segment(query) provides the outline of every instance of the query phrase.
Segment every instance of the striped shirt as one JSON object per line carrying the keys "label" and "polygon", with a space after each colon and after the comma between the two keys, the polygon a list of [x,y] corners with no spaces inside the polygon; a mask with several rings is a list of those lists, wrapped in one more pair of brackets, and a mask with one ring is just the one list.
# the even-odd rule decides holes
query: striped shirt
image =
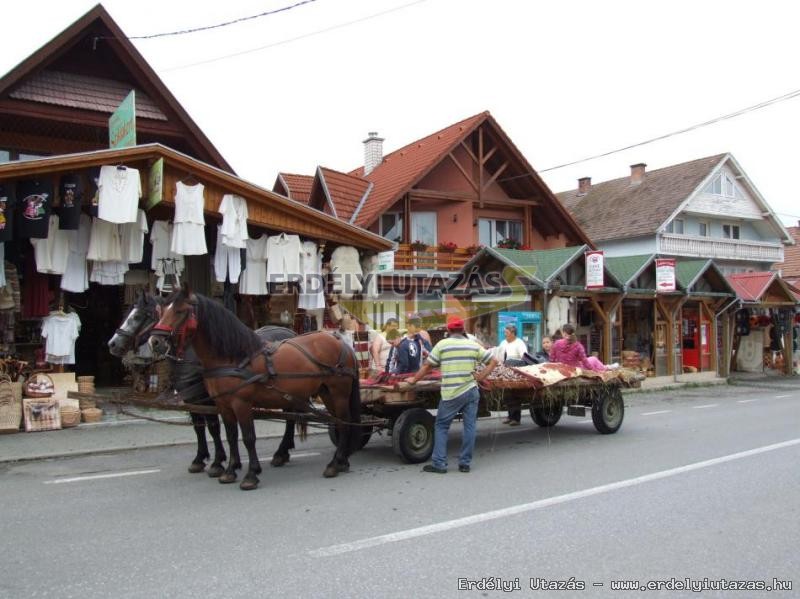
{"label": "striped shirt", "polygon": [[441,400],[451,400],[478,386],[472,374],[478,363],[488,364],[492,357],[492,351],[484,349],[477,343],[462,336],[453,336],[444,339],[434,346],[426,362],[434,367],[439,368],[442,376],[441,391]]}

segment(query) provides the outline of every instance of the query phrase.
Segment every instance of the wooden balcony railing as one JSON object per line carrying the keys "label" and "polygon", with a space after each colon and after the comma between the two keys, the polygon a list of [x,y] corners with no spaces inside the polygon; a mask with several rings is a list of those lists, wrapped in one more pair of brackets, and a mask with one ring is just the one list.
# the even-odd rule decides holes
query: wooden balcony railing
{"label": "wooden balcony railing", "polygon": [[728,259],[769,262],[769,263],[780,262],[784,261],[784,253],[783,246],[778,243],[762,242],[714,238],[705,238],[672,234],[664,234],[660,237],[659,246],[659,251],[665,254],[717,259]]}
{"label": "wooden balcony railing", "polygon": [[394,263],[394,271],[425,270],[450,271],[458,271],[471,259],[475,252],[472,252],[466,248],[457,248],[451,252],[440,251],[438,246],[429,246],[424,249],[413,250],[410,244],[400,244],[395,254]]}

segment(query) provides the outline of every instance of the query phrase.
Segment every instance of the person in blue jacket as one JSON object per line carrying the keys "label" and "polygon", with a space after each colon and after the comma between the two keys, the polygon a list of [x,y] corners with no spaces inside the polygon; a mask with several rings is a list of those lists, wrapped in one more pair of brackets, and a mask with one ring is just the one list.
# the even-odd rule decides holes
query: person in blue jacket
{"label": "person in blue jacket", "polygon": [[407,330],[406,335],[393,345],[387,360],[387,371],[391,374],[405,374],[418,372],[422,364],[424,356],[431,350],[431,344],[420,335],[421,319],[413,318],[407,321]]}

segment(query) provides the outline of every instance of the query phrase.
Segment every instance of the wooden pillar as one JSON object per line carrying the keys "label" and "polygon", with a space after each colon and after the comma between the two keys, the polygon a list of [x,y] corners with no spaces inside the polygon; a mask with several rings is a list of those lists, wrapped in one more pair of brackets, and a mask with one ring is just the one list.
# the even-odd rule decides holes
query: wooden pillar
{"label": "wooden pillar", "polygon": [[[784,334],[783,339],[784,371],[783,371],[785,375],[793,375],[793,339],[792,326],[790,326]],[[788,323],[792,324],[791,319]]]}
{"label": "wooden pillar", "polygon": [[405,242],[410,244],[414,241],[411,237],[411,225],[410,221],[411,211],[411,205],[410,194],[406,193],[403,197],[403,238]]}

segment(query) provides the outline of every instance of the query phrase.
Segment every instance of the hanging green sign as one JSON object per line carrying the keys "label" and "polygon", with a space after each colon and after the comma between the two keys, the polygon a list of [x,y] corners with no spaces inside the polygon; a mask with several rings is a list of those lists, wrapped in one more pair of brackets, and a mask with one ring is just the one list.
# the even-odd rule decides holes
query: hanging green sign
{"label": "hanging green sign", "polygon": [[112,149],[130,147],[136,145],[136,121],[135,98],[135,89],[130,92],[114,112],[109,119],[109,147]]}
{"label": "hanging green sign", "polygon": [[146,206],[147,211],[162,201],[163,197],[163,181],[164,159],[160,158],[154,162],[149,171],[148,184],[148,200]]}

